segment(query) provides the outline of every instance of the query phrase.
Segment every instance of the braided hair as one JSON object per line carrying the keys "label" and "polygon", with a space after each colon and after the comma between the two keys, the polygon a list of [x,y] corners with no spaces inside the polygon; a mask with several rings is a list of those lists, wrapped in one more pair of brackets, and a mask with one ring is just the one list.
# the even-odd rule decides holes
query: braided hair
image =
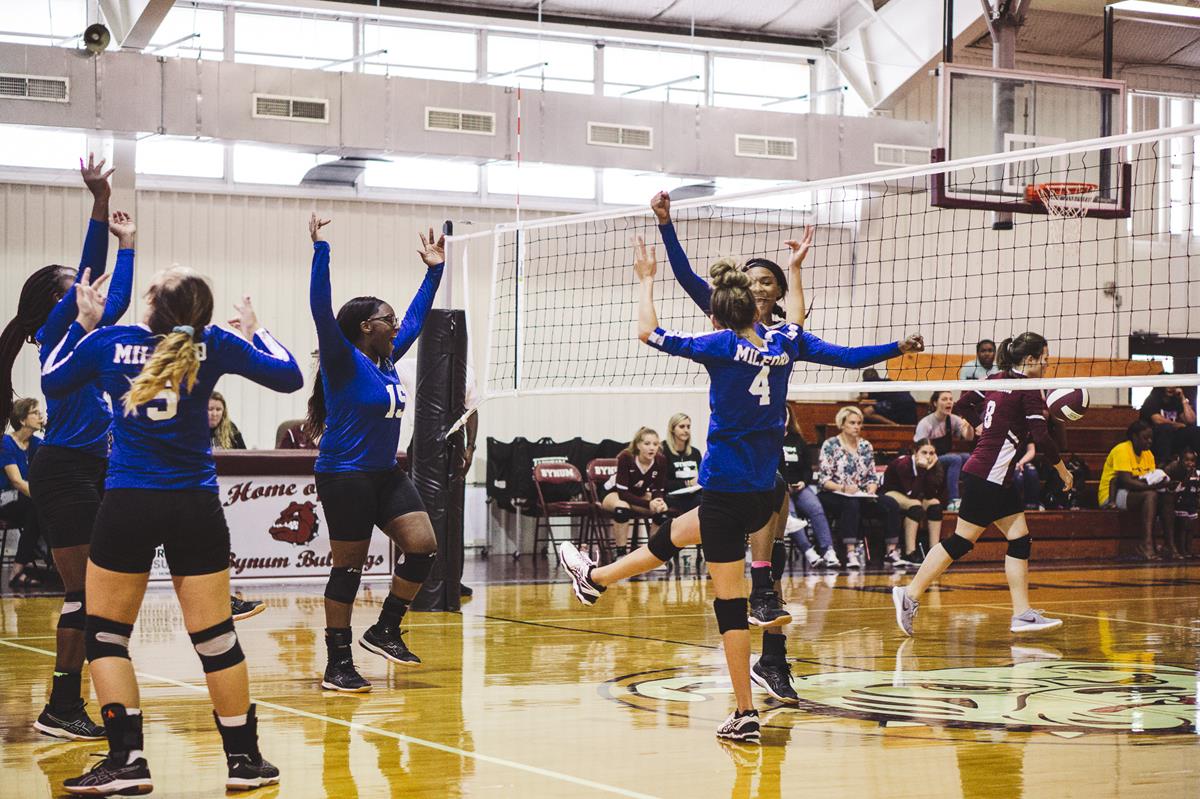
{"label": "braided hair", "polygon": [[0,419],[7,418],[12,410],[14,394],[12,382],[12,370],[17,356],[25,343],[36,344],[36,334],[45,323],[51,311],[68,289],[65,285],[75,277],[76,271],[72,268],[52,263],[36,271],[26,280],[21,290],[16,313],[0,333]]}

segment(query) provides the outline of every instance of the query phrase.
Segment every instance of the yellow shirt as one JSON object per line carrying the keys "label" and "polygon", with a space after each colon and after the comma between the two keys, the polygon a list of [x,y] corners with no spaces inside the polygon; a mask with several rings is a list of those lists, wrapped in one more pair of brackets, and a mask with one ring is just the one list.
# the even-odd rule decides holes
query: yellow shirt
{"label": "yellow shirt", "polygon": [[1117,472],[1129,472],[1136,478],[1155,470],[1156,465],[1153,453],[1149,448],[1139,455],[1135,455],[1132,442],[1127,440],[1114,447],[1108,455],[1104,464],[1098,491],[1099,504],[1103,507],[1109,500],[1111,482]]}

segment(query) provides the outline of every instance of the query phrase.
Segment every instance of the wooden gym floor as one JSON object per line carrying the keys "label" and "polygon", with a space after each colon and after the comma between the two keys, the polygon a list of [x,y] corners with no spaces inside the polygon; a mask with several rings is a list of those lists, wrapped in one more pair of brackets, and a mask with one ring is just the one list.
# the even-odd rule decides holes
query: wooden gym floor
{"label": "wooden gym floor", "polygon": [[[474,582],[475,596],[460,614],[413,614],[407,639],[426,665],[403,671],[356,647],[355,659],[376,688],[367,695],[331,695],[316,688],[324,662],[320,585],[247,587],[242,593],[268,601],[268,611],[238,625],[260,711],[263,753],[282,769],[282,785],[249,794],[256,797],[806,797],[1179,797],[1200,795],[1199,705],[1200,568],[1162,565],[1156,568],[1064,568],[1034,572],[1034,604],[1066,620],[1059,630],[1018,639],[1007,631],[1007,596],[998,566],[951,573],[921,606],[917,639],[903,639],[893,621],[888,575],[792,575],[784,583],[796,621],[787,631],[801,709],[783,708],[756,692],[765,723],[762,747],[722,746],[712,734],[731,704],[705,580],[652,579],[611,589],[594,609],[580,607],[563,582]],[[173,594],[167,589],[149,592],[132,646],[143,692],[147,752],[159,797],[221,796],[225,768],[199,665],[188,641]],[[60,781],[89,767],[105,744],[56,743],[29,726],[46,699],[59,598],[0,598],[0,797],[61,796]],[[368,584],[358,602],[356,632],[372,621],[386,589]],[[543,561],[540,576],[556,576]]]}

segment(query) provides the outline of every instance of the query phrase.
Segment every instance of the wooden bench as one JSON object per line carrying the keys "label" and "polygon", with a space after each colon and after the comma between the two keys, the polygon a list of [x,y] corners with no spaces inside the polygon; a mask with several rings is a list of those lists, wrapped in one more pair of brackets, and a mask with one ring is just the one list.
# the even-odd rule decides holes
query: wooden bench
{"label": "wooden bench", "polygon": [[[936,381],[941,380],[958,380],[962,365],[974,358],[974,354],[948,354],[923,352],[905,354],[888,360],[886,364],[888,378],[899,381],[920,380]],[[1136,361],[1120,359],[1108,359],[1053,357],[1044,377],[1055,378],[1104,376],[1142,376],[1162,373],[1162,364],[1158,361]]]}

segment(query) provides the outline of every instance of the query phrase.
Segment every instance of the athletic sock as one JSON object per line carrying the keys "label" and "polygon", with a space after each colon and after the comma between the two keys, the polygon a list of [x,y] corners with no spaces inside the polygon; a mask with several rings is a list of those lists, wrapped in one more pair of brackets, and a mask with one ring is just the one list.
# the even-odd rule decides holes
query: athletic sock
{"label": "athletic sock", "polygon": [[352,659],[351,645],[352,633],[351,628],[330,628],[326,627],[325,636],[329,662],[331,663],[345,659]]}
{"label": "athletic sock", "polygon": [[778,660],[782,660],[786,659],[786,636],[783,634],[764,631],[762,653],[763,659]]}
{"label": "athletic sock", "polygon": [[773,582],[771,578],[771,565],[769,561],[755,561],[752,565],[751,571],[752,587],[752,591],[756,592],[763,591],[767,591],[771,589]]}
{"label": "athletic sock", "polygon": [[384,601],[378,621],[380,626],[388,628],[398,628],[412,601],[404,599],[390,592]]}
{"label": "athletic sock", "polygon": [[65,710],[74,707],[81,698],[81,672],[63,672],[55,671],[53,675],[52,688],[48,703],[52,709]]}

